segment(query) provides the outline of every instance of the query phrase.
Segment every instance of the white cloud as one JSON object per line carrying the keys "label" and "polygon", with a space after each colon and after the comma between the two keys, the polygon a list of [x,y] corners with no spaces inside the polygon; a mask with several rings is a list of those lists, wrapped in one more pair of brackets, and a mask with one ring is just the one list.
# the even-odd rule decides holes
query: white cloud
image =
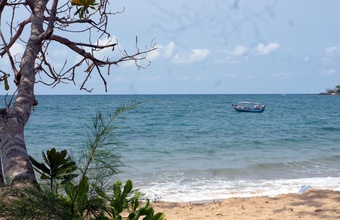
{"label": "white cloud", "polygon": [[258,53],[261,55],[267,55],[271,53],[279,48],[280,48],[279,44],[275,43],[270,43],[266,45],[261,43],[261,44],[258,45],[256,49],[257,49]]}
{"label": "white cloud", "polygon": [[175,43],[172,41],[165,46],[161,45],[157,45],[155,46],[159,49],[153,51],[148,54],[148,59],[153,60],[154,60],[160,57],[168,58],[172,57],[173,54],[175,49]]}
{"label": "white cloud", "polygon": [[[25,48],[23,45],[16,43],[14,43],[10,49],[11,56],[16,60],[20,60],[24,52]],[[10,63],[7,54],[6,54],[3,59],[0,59],[1,65],[3,65],[7,67],[10,67]]]}
{"label": "white cloud", "polygon": [[335,53],[340,52],[340,46],[335,46],[337,47],[329,47],[324,49],[326,50],[324,50],[326,55],[330,55]]}
{"label": "white cloud", "polygon": [[164,51],[164,56],[168,58],[172,56],[175,48],[175,43],[171,41],[164,49],[165,53]]}
{"label": "white cloud", "polygon": [[243,56],[248,54],[249,48],[246,47],[241,45],[237,45],[236,47],[231,53],[232,56]]}
{"label": "white cloud", "polygon": [[336,56],[340,54],[340,46],[332,46],[334,47],[329,47],[325,48],[323,53],[321,54],[322,56],[322,62],[324,63],[328,63],[332,62],[334,56]]}
{"label": "white cloud", "polygon": [[[108,48],[97,51],[94,52],[95,56],[100,59],[111,58],[117,53],[115,53],[113,52],[113,48],[111,47],[112,48]],[[98,40],[98,41],[93,44],[97,45],[107,45],[111,44],[118,43],[116,37],[112,36],[113,37]],[[118,49],[116,44],[114,49]]]}
{"label": "white cloud", "polygon": [[[129,67],[136,66],[136,62],[133,60],[127,60],[129,61],[125,61],[118,64],[119,66],[124,67]],[[140,60],[139,62],[141,62]]]}
{"label": "white cloud", "polygon": [[325,70],[324,69],[323,74],[329,75],[333,75],[337,73],[336,69],[328,69],[330,70]]}
{"label": "white cloud", "polygon": [[305,62],[309,62],[310,60],[310,58],[309,57],[305,57],[304,60]]}
{"label": "white cloud", "polygon": [[10,47],[10,51],[12,55],[12,56],[21,55],[23,54],[25,47],[20,44],[16,43],[15,42],[11,48]]}
{"label": "white cloud", "polygon": [[176,63],[183,63],[198,62],[203,60],[208,56],[210,55],[210,51],[207,49],[193,49],[190,54],[180,55],[181,54],[176,54],[173,58],[173,62]]}

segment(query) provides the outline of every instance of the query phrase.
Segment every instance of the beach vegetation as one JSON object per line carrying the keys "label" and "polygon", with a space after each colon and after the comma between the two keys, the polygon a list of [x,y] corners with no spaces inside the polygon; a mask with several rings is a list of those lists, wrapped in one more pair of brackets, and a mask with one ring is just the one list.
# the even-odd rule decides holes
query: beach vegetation
{"label": "beach vegetation", "polygon": [[[42,153],[42,163],[30,156],[35,171],[40,174],[40,180],[37,187],[23,185],[20,187],[9,187],[1,189],[0,198],[0,218],[11,219],[73,219],[120,220],[124,219],[133,220],[137,220],[141,217],[146,220],[164,220],[166,216],[162,213],[155,213],[153,208],[149,206],[149,199],[143,201],[140,199],[141,193],[133,188],[132,180],[127,180],[124,186],[120,180],[113,182],[112,187],[107,187],[113,179],[113,176],[119,172],[119,166],[122,165],[120,156],[114,153],[114,132],[116,128],[113,123],[123,112],[134,109],[139,105],[146,101],[134,101],[120,107],[111,115],[106,119],[101,113],[97,113],[92,119],[91,126],[88,127],[86,135],[88,140],[79,153],[75,153],[73,157],[65,150],[58,151],[57,149],[53,148]],[[96,171],[102,175],[94,175],[94,171]],[[101,178],[100,182],[97,178]]]}
{"label": "beach vegetation", "polygon": [[62,185],[70,181],[79,175],[73,172],[77,169],[76,162],[72,161],[70,156],[66,157],[68,152],[65,150],[59,152],[54,148],[50,149],[52,150],[47,150],[47,153],[42,152],[42,156],[45,163],[40,163],[32,157],[29,157],[34,167],[35,171],[41,175],[40,178],[42,180],[50,180],[50,189],[57,191],[58,190],[57,181],[61,180]]}

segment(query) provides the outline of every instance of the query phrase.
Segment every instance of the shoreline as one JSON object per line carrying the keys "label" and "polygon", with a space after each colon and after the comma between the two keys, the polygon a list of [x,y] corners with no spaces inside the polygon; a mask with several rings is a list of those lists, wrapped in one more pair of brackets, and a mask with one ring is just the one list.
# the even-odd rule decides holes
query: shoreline
{"label": "shoreline", "polygon": [[282,194],[290,194],[299,193],[305,187],[310,187],[314,189],[340,191],[340,177],[329,177],[323,178],[315,177],[313,178],[289,179],[265,180],[250,180],[246,181],[242,180],[236,181],[227,181],[211,179],[206,181],[204,180],[198,180],[194,182],[189,181],[181,184],[171,184],[167,181],[161,182],[153,182],[155,183],[147,182],[140,185],[141,181],[135,183],[135,187],[140,190],[144,197],[150,199],[150,201],[180,203],[203,203],[208,203],[212,201],[223,201],[227,199],[236,197],[240,198],[257,197],[265,196],[270,197],[275,197]]}
{"label": "shoreline", "polygon": [[217,220],[225,219],[232,220],[271,219],[320,219],[324,218],[331,219],[340,219],[340,191],[324,189],[316,189],[312,188],[301,194],[296,193],[282,194],[274,197],[262,196],[258,196],[243,198],[238,197],[234,198],[229,198],[225,200],[220,200],[202,201],[181,203],[173,202],[154,202],[150,205],[155,208],[155,212],[164,212],[168,220],[200,220],[204,219],[211,220]]}

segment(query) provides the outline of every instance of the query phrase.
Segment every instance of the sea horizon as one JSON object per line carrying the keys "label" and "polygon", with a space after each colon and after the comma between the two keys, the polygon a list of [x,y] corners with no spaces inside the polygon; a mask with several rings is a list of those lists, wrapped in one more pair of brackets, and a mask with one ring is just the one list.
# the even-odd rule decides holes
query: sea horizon
{"label": "sea horizon", "polygon": [[56,96],[60,95],[75,96],[79,96],[85,95],[83,96],[90,95],[104,95],[102,96],[111,95],[126,95],[143,96],[148,95],[146,96],[157,95],[325,95],[320,92],[317,93],[139,93],[141,94],[133,93],[117,93],[119,94],[113,93],[91,93],[71,94],[59,94],[61,93],[53,94],[34,94],[37,96]]}

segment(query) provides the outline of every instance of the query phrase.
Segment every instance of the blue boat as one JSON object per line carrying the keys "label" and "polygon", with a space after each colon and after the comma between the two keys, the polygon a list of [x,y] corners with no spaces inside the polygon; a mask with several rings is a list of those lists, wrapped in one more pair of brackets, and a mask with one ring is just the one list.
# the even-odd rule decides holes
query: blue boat
{"label": "blue boat", "polygon": [[265,110],[265,105],[260,103],[254,102],[237,102],[236,104],[232,104],[232,106],[236,111],[243,112],[261,113]]}

